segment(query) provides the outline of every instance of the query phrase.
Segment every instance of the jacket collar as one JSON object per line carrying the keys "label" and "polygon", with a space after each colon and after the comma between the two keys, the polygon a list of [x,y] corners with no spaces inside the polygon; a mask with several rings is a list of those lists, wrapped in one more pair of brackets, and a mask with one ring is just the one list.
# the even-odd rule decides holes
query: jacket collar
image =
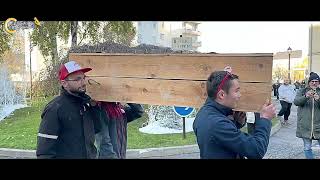
{"label": "jacket collar", "polygon": [[216,109],[221,113],[226,116],[231,115],[233,112],[232,108],[230,108],[226,106],[220,104],[214,100],[211,100],[213,99],[209,97],[206,99],[205,106],[211,107]]}

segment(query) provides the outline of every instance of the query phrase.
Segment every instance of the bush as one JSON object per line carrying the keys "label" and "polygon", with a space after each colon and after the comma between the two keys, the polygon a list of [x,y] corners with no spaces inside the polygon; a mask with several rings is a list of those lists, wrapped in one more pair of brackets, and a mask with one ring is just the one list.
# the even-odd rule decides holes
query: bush
{"label": "bush", "polygon": [[36,97],[48,97],[58,95],[60,90],[60,84],[58,76],[59,68],[60,70],[60,65],[66,63],[68,60],[67,56],[63,57],[58,63],[55,64],[51,63],[47,63],[46,68],[42,70],[41,71],[39,75],[40,77],[40,81],[34,82],[33,89],[33,96]]}

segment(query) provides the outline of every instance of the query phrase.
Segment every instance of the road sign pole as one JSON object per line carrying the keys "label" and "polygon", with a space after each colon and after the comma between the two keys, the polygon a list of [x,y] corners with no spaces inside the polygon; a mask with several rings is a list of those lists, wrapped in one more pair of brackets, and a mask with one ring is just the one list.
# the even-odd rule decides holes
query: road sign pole
{"label": "road sign pole", "polygon": [[186,135],[185,124],[185,117],[182,117],[183,123],[183,139],[186,139]]}
{"label": "road sign pole", "polygon": [[193,113],[194,109],[195,108],[189,107],[183,107],[173,106],[173,109],[176,114],[181,117],[182,117],[183,125],[183,139],[186,139],[186,127],[185,127],[186,125],[185,118]]}

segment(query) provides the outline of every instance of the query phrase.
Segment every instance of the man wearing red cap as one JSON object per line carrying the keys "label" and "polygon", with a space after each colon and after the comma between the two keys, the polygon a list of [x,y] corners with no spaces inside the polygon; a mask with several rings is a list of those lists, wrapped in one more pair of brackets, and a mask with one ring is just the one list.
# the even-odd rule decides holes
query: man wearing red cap
{"label": "man wearing red cap", "polygon": [[95,134],[100,131],[101,119],[105,117],[104,111],[100,110],[98,106],[94,106],[89,96],[85,94],[86,90],[85,77],[86,79],[85,73],[91,70],[91,68],[81,68],[80,65],[73,61],[71,61],[61,65],[59,73],[59,78],[62,86],[60,95],[47,104],[41,116],[42,120],[39,129],[36,154],[38,158],[57,158],[62,159],[66,158],[79,159],[96,158],[97,152],[94,145],[95,139]]}

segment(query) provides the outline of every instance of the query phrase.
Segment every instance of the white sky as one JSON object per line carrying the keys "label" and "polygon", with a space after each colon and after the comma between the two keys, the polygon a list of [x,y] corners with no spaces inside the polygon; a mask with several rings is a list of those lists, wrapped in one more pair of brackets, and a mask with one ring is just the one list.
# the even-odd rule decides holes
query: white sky
{"label": "white sky", "polygon": [[[302,50],[302,57],[307,56],[308,52],[309,30],[310,22],[305,22],[301,21],[297,22],[283,22],[279,21],[275,22],[261,21],[263,22],[255,21],[243,21],[237,22],[229,21],[225,22],[221,21],[212,22],[206,21],[208,22],[201,22],[198,29],[202,33],[199,39],[202,43],[202,45],[198,50],[201,52],[233,53],[274,53],[282,51],[286,51],[289,46],[294,50]],[[320,22],[311,22],[315,24]]]}

